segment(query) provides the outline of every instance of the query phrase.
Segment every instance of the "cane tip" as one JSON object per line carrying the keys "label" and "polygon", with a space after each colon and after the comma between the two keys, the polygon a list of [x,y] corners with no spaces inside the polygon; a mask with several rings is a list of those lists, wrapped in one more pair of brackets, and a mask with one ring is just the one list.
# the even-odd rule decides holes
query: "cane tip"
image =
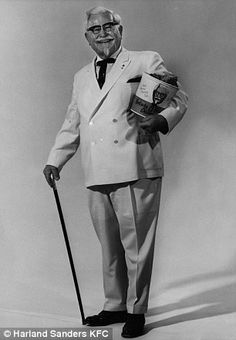
{"label": "cane tip", "polygon": [[84,317],[82,319],[82,325],[87,325],[87,319],[88,318]]}

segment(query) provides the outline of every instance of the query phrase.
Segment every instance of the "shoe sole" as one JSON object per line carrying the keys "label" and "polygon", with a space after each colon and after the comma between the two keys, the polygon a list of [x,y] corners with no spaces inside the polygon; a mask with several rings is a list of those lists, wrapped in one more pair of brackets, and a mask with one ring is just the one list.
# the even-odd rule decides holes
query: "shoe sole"
{"label": "shoe sole", "polygon": [[126,334],[122,332],[121,335],[122,337],[127,338],[131,338],[138,337],[144,335],[144,328],[142,331],[132,334]]}

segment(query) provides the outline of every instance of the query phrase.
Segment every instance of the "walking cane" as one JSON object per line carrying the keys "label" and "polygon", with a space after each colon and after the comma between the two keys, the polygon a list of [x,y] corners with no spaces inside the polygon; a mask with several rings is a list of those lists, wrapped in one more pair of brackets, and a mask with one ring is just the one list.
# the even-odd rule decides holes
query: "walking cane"
{"label": "walking cane", "polygon": [[59,215],[63,233],[67,251],[71,268],[76,293],[79,306],[80,312],[82,319],[82,324],[85,325],[85,318],[83,308],[82,301],[79,288],[75,269],[72,255],[69,241],[66,228],[62,211],[58,193],[57,190],[56,184],[54,178],[53,181],[53,190]]}

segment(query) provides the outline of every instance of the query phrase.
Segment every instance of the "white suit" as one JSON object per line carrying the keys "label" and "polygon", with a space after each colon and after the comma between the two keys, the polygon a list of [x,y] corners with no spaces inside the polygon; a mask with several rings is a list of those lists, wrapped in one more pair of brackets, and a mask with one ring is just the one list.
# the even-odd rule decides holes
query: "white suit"
{"label": "white suit", "polygon": [[[140,134],[137,121],[134,116],[129,110],[133,96],[137,89],[139,82],[130,82],[131,79],[141,76],[143,72],[163,74],[168,73],[159,54],[151,51],[135,52],[123,49],[106,78],[104,86],[100,90],[95,73],[94,60],[75,74],[72,99],[68,109],[64,123],[56,138],[55,143],[50,153],[47,164],[53,165],[61,169],[64,165],[74,154],[80,144],[82,165],[84,169],[86,185],[89,189],[89,206],[94,225],[103,248],[103,260],[104,282],[106,301],[104,309],[111,310],[121,310],[127,308],[130,313],[142,313],[146,311],[152,264],[154,242],[160,198],[161,180],[163,173],[163,160],[159,134],[155,133],[151,135]],[[161,115],[166,118],[170,132],[182,118],[186,110],[187,95],[180,89],[172,101],[169,107],[162,111]],[[111,233],[111,226],[115,229]],[[129,269],[124,272],[125,266]]]}
{"label": "white suit", "polygon": [[[160,140],[158,134],[154,136],[156,146],[152,148],[147,138],[138,137],[137,123],[134,119],[128,120],[127,110],[130,106],[132,96],[136,91],[139,83],[126,83],[130,79],[142,75],[143,72],[163,74],[167,72],[160,55],[154,52],[131,52],[124,50],[119,54],[116,62],[107,77],[104,86],[100,90],[95,76],[94,61],[82,69],[75,75],[72,100],[63,125],[57,136],[55,144],[48,158],[48,164],[61,168],[76,151],[80,142],[82,160],[86,181],[86,186],[125,182],[141,178],[163,176],[163,161]],[[178,91],[170,106],[160,113],[167,119],[170,132],[182,118],[186,110],[186,96],[182,91]]]}

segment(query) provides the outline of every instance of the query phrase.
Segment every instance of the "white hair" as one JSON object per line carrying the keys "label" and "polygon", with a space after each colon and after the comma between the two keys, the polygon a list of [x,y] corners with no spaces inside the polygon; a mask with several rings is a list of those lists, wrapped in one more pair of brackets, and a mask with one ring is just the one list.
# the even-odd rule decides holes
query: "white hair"
{"label": "white hair", "polygon": [[112,18],[113,18],[113,22],[119,24],[120,26],[121,22],[121,18],[120,15],[116,13],[111,10],[104,7],[99,6],[88,10],[87,12],[86,10],[86,15],[87,19],[85,25],[86,30],[87,28],[87,26],[91,16],[93,15],[100,14],[107,14],[107,13],[111,14]]}

